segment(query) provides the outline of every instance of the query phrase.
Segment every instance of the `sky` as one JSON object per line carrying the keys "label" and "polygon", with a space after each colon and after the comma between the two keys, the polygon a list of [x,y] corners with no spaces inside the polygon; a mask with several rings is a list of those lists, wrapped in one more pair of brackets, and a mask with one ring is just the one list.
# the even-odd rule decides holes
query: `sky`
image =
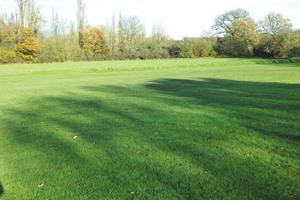
{"label": "sky", "polygon": [[[141,21],[145,23],[147,32],[151,33],[152,25],[159,24],[163,26],[166,34],[175,39],[179,39],[185,37],[196,37],[201,35],[203,31],[208,31],[212,26],[214,18],[223,13],[229,10],[240,8],[248,10],[253,18],[257,20],[261,18],[269,12],[279,12],[292,20],[295,28],[300,28],[300,0],[85,0],[89,24],[95,26],[108,23],[111,19],[113,12],[117,17],[121,11],[123,16],[127,16],[134,15],[140,17]],[[53,7],[55,7],[60,17],[75,21],[76,17],[76,0],[35,0],[40,7],[43,15],[46,19],[50,19]],[[16,10],[15,0],[0,0],[0,12],[12,12]]]}

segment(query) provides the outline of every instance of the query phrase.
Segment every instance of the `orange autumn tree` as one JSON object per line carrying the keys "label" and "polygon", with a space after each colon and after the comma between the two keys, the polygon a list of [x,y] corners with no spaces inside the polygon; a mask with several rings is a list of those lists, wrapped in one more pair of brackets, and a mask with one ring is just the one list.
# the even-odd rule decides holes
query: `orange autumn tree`
{"label": "orange autumn tree", "polygon": [[17,34],[16,39],[17,43],[15,47],[15,51],[19,57],[26,61],[35,62],[37,61],[37,56],[38,56],[40,52],[40,47],[37,38],[34,33],[34,31],[30,28],[21,28],[21,30],[19,34]]}
{"label": "orange autumn tree", "polygon": [[82,47],[86,53],[87,55],[92,54],[93,58],[94,57],[98,55],[103,54],[107,51],[107,45],[105,37],[101,30],[97,28],[92,28],[87,31],[83,33],[81,40]]}

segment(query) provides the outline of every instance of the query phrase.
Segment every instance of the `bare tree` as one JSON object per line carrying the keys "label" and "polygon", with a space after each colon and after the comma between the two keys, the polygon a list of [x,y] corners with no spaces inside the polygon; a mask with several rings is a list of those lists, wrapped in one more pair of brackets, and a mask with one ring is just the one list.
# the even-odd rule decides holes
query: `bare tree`
{"label": "bare tree", "polygon": [[27,27],[32,28],[36,35],[39,29],[39,24],[42,20],[39,7],[36,4],[34,0],[16,0],[17,6],[18,7],[19,23],[22,27]]}
{"label": "bare tree", "polygon": [[111,28],[110,33],[110,37],[111,45],[110,43],[111,48],[110,50],[112,55],[114,55],[116,50],[116,27],[115,20],[115,16],[114,13],[112,17]]}
{"label": "bare tree", "polygon": [[118,25],[118,50],[122,53],[124,52],[126,47],[125,45],[125,41],[124,20],[120,12],[119,16]]}
{"label": "bare tree", "polygon": [[155,41],[156,40],[162,41],[167,39],[167,35],[166,37],[163,25],[159,24],[155,24],[154,26],[153,24],[152,31],[152,37]]}
{"label": "bare tree", "polygon": [[51,27],[51,32],[53,36],[58,36],[59,34],[60,21],[58,15],[58,14],[54,7],[53,6],[52,11]]}
{"label": "bare tree", "polygon": [[27,1],[28,0],[16,0],[17,8],[18,6],[19,18],[20,22],[18,23],[22,24],[20,25],[24,27],[25,25],[25,9]]}
{"label": "bare tree", "polygon": [[86,9],[85,5],[84,0],[77,0],[77,28],[79,36],[79,43],[82,48],[82,44],[81,42],[83,34],[86,24]]}

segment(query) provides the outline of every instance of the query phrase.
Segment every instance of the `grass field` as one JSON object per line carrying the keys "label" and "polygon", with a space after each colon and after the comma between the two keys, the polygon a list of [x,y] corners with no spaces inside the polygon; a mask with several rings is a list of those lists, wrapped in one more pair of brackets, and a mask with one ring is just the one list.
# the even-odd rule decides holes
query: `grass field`
{"label": "grass field", "polygon": [[157,200],[174,199],[213,200],[274,199],[291,200],[300,198],[300,63],[281,60],[243,59],[221,59],[206,58],[200,59],[130,61],[80,62],[76,63],[19,65],[0,65],[0,200],[47,200],[146,199]]}

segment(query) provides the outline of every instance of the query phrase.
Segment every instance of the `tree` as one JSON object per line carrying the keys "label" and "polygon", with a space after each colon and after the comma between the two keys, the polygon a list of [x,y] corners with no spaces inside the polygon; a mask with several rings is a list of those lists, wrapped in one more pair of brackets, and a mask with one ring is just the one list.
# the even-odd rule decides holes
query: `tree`
{"label": "tree", "polygon": [[82,41],[83,33],[85,29],[86,25],[86,10],[84,0],[77,0],[77,28],[78,34],[79,44],[82,49],[83,46]]}
{"label": "tree", "polygon": [[119,16],[118,25],[118,45],[119,53],[121,53],[121,54],[125,52],[126,45],[125,43],[125,39],[124,26],[123,21],[124,21],[122,16],[120,12]]}
{"label": "tree", "polygon": [[101,29],[104,34],[106,38],[108,51],[110,58],[114,58],[112,57],[116,56],[118,48],[117,45],[118,45],[117,40],[117,31],[116,22],[114,14],[113,13],[111,20],[111,22],[109,24],[101,26]]}
{"label": "tree", "polygon": [[8,18],[7,15],[2,15],[0,18],[0,43],[2,43],[2,47],[5,42],[5,47],[8,43],[12,44],[16,42],[16,35],[19,31],[20,26],[14,21],[14,17]]}
{"label": "tree", "polygon": [[167,37],[165,33],[164,28],[161,24],[155,24],[154,26],[153,24],[152,31],[152,36],[151,34],[152,39],[159,41],[162,41],[167,40]]}
{"label": "tree", "polygon": [[82,47],[86,52],[87,54],[92,53],[93,58],[94,57],[97,55],[99,55],[105,53],[107,50],[107,45],[106,40],[103,33],[102,33],[100,29],[96,28],[92,28],[87,31],[83,33],[82,38]]}
{"label": "tree", "polygon": [[37,56],[39,55],[40,51],[40,49],[37,38],[35,36],[34,31],[30,28],[22,28],[21,32],[19,36],[20,37],[19,42],[20,43],[16,44],[15,51],[20,57],[26,61],[35,62],[37,61]]}
{"label": "tree", "polygon": [[280,13],[272,13],[274,12],[270,13],[258,22],[262,33],[274,35],[279,34],[290,32],[292,27],[292,23],[291,23],[290,19],[286,18]]}
{"label": "tree", "polygon": [[[38,57],[39,61],[42,62],[62,62],[68,59],[70,59],[70,55],[68,54],[66,49],[71,47],[69,46],[71,46],[69,41],[71,40],[68,38],[72,36],[70,34],[66,32],[66,26],[68,23],[59,18],[57,11],[53,7],[52,10],[52,16],[50,24],[49,34],[48,37],[44,37],[40,36],[39,39],[41,48],[41,52]],[[77,44],[79,47],[77,40],[77,36],[74,40]]]}
{"label": "tree", "polygon": [[291,21],[287,18],[286,18],[280,13],[269,13],[269,14],[259,21],[259,25],[262,36],[260,41],[256,49],[257,52],[262,55],[270,57],[285,57],[283,52],[282,54],[282,52],[284,47],[283,46],[287,37],[292,30],[292,26]]}
{"label": "tree", "polygon": [[257,41],[257,26],[254,20],[252,19],[247,11],[241,9],[237,9],[225,13],[219,16],[215,19],[215,23],[213,27],[217,34],[224,37],[219,39],[217,45],[216,49],[219,53],[224,54],[230,56],[253,56],[253,49]]}
{"label": "tree", "polygon": [[116,29],[115,18],[115,14],[114,16],[113,14],[112,19],[110,34],[110,47],[111,55],[115,55],[116,51]]}
{"label": "tree", "polygon": [[280,52],[280,56],[283,57],[293,57],[300,56],[300,30],[297,30],[289,33],[288,34],[282,45],[281,51]]}
{"label": "tree", "polygon": [[237,9],[235,10],[229,11],[225,13],[220,15],[214,20],[214,24],[212,28],[215,32],[216,30],[216,34],[222,36],[236,36],[236,35],[239,30],[237,27],[238,23],[236,22],[241,21],[247,22],[252,21],[249,12],[242,9]]}
{"label": "tree", "polygon": [[72,22],[61,19],[53,7],[52,18],[44,27],[48,27],[40,31],[41,23],[44,22],[41,16],[40,10],[36,0],[15,0],[17,7],[16,13],[0,13],[0,52],[1,62],[16,62],[21,60],[20,57],[27,61],[32,61],[47,62],[73,60],[76,61],[88,59],[140,59],[157,58],[180,57],[197,57],[217,55],[223,55],[235,57],[257,56],[280,57],[286,57],[299,56],[300,52],[300,35],[299,31],[293,31],[291,21],[279,13],[270,13],[259,21],[259,27],[247,11],[242,9],[231,10],[220,15],[215,19],[211,32],[204,33],[198,38],[186,38],[182,40],[171,40],[165,33],[163,28],[160,24],[154,25],[150,36],[147,36],[144,23],[136,16],[130,16],[124,17],[120,14],[117,20],[113,14],[111,22],[104,26],[98,26],[98,28],[91,28],[88,26],[85,0],[77,0],[76,19]]}
{"label": "tree", "polygon": [[25,11],[26,7],[25,9],[27,2],[27,0],[16,0],[17,8],[18,6],[19,18],[20,22],[19,22],[21,26],[25,27]]}
{"label": "tree", "polygon": [[39,7],[36,4],[34,0],[16,0],[17,5],[18,7],[19,25],[22,27],[28,27],[32,29],[35,34],[37,34],[39,30],[39,24],[42,20]]}
{"label": "tree", "polygon": [[57,11],[53,8],[52,7],[52,12],[51,27],[51,32],[53,36],[57,36],[59,35],[61,22],[58,15]]}
{"label": "tree", "polygon": [[142,24],[139,18],[135,16],[131,16],[124,18],[123,18],[120,13],[118,25],[118,44],[120,56],[123,58],[138,58],[139,56],[137,51],[139,51],[139,46],[144,43],[144,41],[146,37],[144,24]]}

